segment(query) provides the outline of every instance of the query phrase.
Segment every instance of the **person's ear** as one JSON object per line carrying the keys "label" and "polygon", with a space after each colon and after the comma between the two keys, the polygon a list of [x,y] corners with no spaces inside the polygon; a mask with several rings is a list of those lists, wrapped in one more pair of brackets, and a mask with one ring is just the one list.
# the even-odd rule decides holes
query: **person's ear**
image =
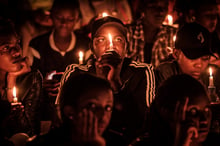
{"label": "person's ear", "polygon": [[172,54],[173,58],[177,60],[178,59],[181,52],[181,50],[177,49],[176,50],[174,47],[173,52]]}

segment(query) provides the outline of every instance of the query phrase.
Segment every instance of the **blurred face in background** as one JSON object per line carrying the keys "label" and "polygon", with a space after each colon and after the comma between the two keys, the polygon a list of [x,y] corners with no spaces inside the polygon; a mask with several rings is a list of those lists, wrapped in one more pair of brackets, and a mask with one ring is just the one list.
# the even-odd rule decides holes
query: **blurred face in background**
{"label": "blurred face in background", "polygon": [[74,29],[74,27],[76,23],[78,20],[79,16],[79,12],[76,10],[66,9],[62,8],[64,9],[59,9],[52,14],[52,18],[54,26],[55,31],[55,35],[57,35],[61,37],[64,37],[69,36]]}
{"label": "blurred face in background", "polygon": [[168,12],[168,0],[156,0],[152,2],[146,2],[146,4],[144,8],[144,23],[151,25],[155,27],[160,27],[166,16]]}
{"label": "blurred face in background", "polygon": [[208,32],[213,32],[216,28],[217,23],[218,19],[218,9],[217,5],[211,5],[207,6],[202,6],[198,11],[196,15],[196,21],[204,27],[210,31]]}

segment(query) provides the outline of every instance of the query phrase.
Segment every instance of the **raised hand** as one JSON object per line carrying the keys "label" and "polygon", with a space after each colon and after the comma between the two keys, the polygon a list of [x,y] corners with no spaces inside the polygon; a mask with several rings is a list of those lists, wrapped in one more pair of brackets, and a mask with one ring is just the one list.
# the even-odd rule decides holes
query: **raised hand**
{"label": "raised hand", "polygon": [[120,56],[117,52],[113,51],[106,51],[96,62],[96,72],[98,76],[105,78],[109,81],[111,85],[115,92],[116,91],[117,91],[120,86],[121,88],[121,81],[120,76],[122,65],[122,60]]}
{"label": "raised hand", "polygon": [[74,121],[76,124],[77,132],[80,137],[76,137],[79,138],[76,140],[80,142],[78,143],[82,143],[89,144],[95,146],[105,146],[105,141],[103,137],[99,134],[98,127],[98,120],[96,116],[93,111],[90,110],[85,108],[85,109],[81,110],[83,111],[79,113],[78,118]]}
{"label": "raised hand", "polygon": [[176,132],[175,136],[176,135],[174,143],[174,146],[190,146],[191,143],[193,139],[198,138],[198,130],[196,126],[197,125],[192,122],[188,121],[186,121],[186,113],[187,107],[189,100],[189,99],[187,96],[184,103],[178,102],[177,102],[174,115],[175,119],[176,126],[175,128]]}

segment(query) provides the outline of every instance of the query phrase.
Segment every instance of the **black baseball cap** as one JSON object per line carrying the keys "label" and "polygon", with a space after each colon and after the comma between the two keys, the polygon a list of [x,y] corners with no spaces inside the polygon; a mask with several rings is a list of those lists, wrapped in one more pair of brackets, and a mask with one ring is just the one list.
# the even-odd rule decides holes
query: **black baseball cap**
{"label": "black baseball cap", "polygon": [[107,24],[110,24],[116,26],[122,33],[125,37],[126,39],[127,37],[127,29],[125,25],[120,19],[110,16],[106,16],[106,17],[99,18],[95,20],[92,24],[91,29],[91,34],[93,39],[96,35],[96,33],[99,29]]}
{"label": "black baseball cap", "polygon": [[203,56],[209,55],[213,55],[212,51],[211,50],[211,33],[205,28],[199,24],[195,22],[193,23],[187,23],[182,26],[178,31],[176,35],[175,48],[181,50],[187,58],[192,59],[196,59]]}

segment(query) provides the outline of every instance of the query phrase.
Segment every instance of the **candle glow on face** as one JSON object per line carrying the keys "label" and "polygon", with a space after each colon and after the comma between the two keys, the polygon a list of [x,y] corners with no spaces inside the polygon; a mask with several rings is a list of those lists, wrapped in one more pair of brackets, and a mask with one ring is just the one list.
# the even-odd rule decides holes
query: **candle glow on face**
{"label": "candle glow on face", "polygon": [[83,64],[83,59],[84,53],[81,51],[79,51],[79,64]]}
{"label": "candle glow on face", "polygon": [[17,98],[16,91],[16,87],[14,85],[13,90],[13,102],[16,103],[17,103],[18,99]]}
{"label": "candle glow on face", "polygon": [[113,46],[112,37],[110,33],[108,34],[109,38],[110,46],[110,50],[114,49],[113,48]]}
{"label": "candle glow on face", "polygon": [[172,15],[169,14],[167,17],[168,21],[168,25],[173,25],[173,19]]}

